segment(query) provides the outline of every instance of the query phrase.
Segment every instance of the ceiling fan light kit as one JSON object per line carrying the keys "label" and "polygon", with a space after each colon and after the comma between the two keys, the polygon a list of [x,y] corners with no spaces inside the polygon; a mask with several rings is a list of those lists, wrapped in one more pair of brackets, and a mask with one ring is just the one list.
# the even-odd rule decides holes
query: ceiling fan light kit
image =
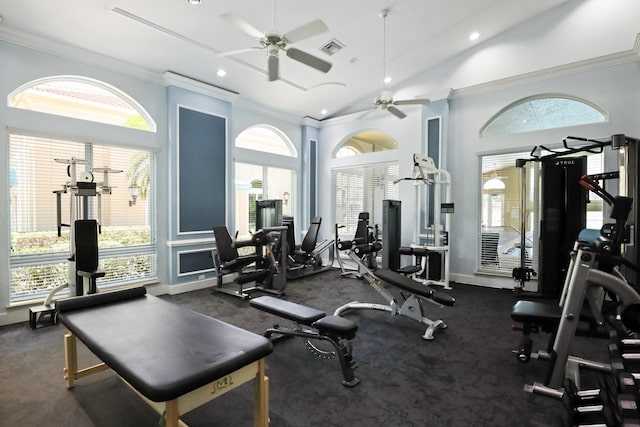
{"label": "ceiling fan light kit", "polygon": [[382,75],[383,84],[380,97],[375,97],[371,109],[365,112],[357,118],[359,119],[365,117],[377,109],[385,110],[397,117],[401,119],[406,117],[406,114],[394,106],[399,105],[425,105],[431,102],[429,99],[417,99],[395,100],[393,98],[393,92],[385,88],[388,76],[386,74],[386,19],[390,9],[383,9],[378,15],[383,19],[383,36]]}
{"label": "ceiling fan light kit", "polygon": [[[258,39],[260,46],[222,53],[221,56],[232,55],[248,51],[266,49],[268,58],[267,67],[267,72],[269,81],[274,81],[279,79],[279,55],[280,51],[285,52],[286,56],[294,60],[324,73],[326,73],[331,69],[332,64],[320,58],[289,45],[322,33],[328,31],[328,27],[322,20],[318,19],[312,21],[293,29],[287,33],[283,34],[279,34],[274,30],[267,35],[249,23],[229,13],[221,15],[221,19],[234,26],[246,34],[250,36]],[[272,13],[275,17],[275,8],[272,6]]]}

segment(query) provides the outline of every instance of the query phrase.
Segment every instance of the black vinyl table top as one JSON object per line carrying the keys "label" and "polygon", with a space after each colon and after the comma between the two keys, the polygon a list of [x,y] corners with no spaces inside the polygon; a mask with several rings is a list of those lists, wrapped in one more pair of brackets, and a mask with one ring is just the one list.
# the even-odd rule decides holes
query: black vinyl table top
{"label": "black vinyl table top", "polygon": [[143,395],[154,402],[169,401],[231,373],[270,354],[273,349],[272,343],[264,337],[147,294],[143,290],[126,299],[108,298],[110,293],[89,295],[68,301],[67,307],[63,301],[57,304],[59,320],[98,357]]}

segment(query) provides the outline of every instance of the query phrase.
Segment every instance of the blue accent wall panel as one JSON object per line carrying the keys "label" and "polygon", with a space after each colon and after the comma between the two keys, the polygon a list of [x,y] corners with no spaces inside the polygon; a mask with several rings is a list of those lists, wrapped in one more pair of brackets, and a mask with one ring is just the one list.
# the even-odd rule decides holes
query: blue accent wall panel
{"label": "blue accent wall panel", "polygon": [[225,224],[225,161],[226,119],[224,118],[180,107],[178,115],[179,171],[179,232],[190,232],[211,231],[214,225]]}
{"label": "blue accent wall panel", "polygon": [[215,268],[211,254],[211,250],[194,252],[179,253],[179,274],[183,275],[191,273],[195,274],[208,271],[213,271]]}
{"label": "blue accent wall panel", "polygon": [[317,142],[314,140],[310,140],[309,167],[309,181],[310,203],[310,209],[311,217],[316,216],[317,214],[316,199],[317,201]]}

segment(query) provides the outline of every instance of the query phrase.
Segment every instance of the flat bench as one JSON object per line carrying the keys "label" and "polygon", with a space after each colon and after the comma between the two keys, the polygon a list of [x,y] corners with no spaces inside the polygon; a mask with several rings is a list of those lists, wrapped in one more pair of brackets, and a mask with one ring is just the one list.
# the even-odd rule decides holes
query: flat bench
{"label": "flat bench", "polygon": [[455,303],[455,298],[443,292],[439,292],[434,288],[416,281],[406,276],[390,270],[382,269],[374,272],[375,276],[383,281],[388,283],[401,289],[420,296],[431,299],[440,304],[448,306],[453,306]]}
{"label": "flat bench", "polygon": [[[292,328],[275,325],[265,332],[265,337],[270,338],[275,334],[279,337],[290,337],[297,336],[306,338],[310,348],[317,354],[325,358],[329,357],[338,357],[340,362],[344,378],[342,384],[348,387],[353,387],[361,381],[355,377],[353,371],[357,366],[353,360],[351,340],[355,338],[358,327],[356,323],[350,320],[333,315],[328,315],[320,310],[300,304],[269,296],[263,296],[250,300],[250,306],[273,315],[287,319],[295,323],[296,327]],[[319,349],[310,343],[310,339],[327,341],[335,348],[335,352],[327,352]]]}
{"label": "flat bench", "polygon": [[[268,379],[265,374],[265,357],[273,351],[273,344],[264,337],[146,294],[145,287],[90,295],[57,301],[58,320],[70,331],[64,336],[65,354],[65,378],[68,388],[72,388],[75,380],[110,368],[158,412],[163,416],[165,425],[171,427],[185,424],[178,418],[183,414],[251,380],[255,380],[254,427],[268,427]],[[76,337],[104,363],[89,368],[78,370]]]}

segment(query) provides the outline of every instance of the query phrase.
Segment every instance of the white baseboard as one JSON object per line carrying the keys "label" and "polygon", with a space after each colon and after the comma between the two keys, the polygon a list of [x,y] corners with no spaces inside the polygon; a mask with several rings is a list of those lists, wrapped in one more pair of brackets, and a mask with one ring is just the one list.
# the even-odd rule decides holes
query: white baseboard
{"label": "white baseboard", "polygon": [[159,284],[147,287],[147,291],[149,294],[157,296],[162,295],[173,295],[209,288],[213,288],[216,284],[218,278],[210,278],[208,279],[200,280],[184,283],[171,285]]}
{"label": "white baseboard", "polygon": [[[450,281],[457,283],[482,286],[499,289],[515,289],[517,282],[512,279],[512,278],[488,275],[467,275],[450,273]],[[537,281],[532,281],[527,283],[524,289],[526,291],[537,292]]]}

